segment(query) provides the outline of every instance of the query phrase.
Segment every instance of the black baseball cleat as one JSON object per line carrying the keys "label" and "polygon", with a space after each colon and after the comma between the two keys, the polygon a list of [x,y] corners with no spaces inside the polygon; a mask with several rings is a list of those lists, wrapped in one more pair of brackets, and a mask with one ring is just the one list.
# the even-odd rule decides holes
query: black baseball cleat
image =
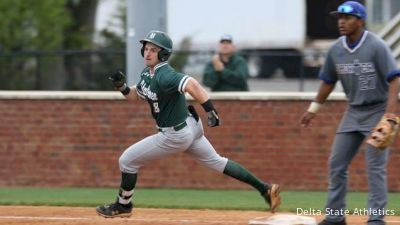
{"label": "black baseball cleat", "polygon": [[263,196],[265,200],[270,207],[270,211],[273,213],[275,213],[275,212],[281,203],[281,197],[279,196],[280,192],[280,186],[277,184],[272,184],[270,188],[267,189]]}
{"label": "black baseball cleat", "polygon": [[334,222],[328,221],[325,219],[319,223],[317,224],[320,225],[347,225],[346,221],[344,220],[338,222]]}
{"label": "black baseball cleat", "polygon": [[131,215],[132,210],[133,206],[131,202],[127,205],[126,206],[119,203],[118,204],[118,199],[116,202],[108,205],[100,206],[96,207],[96,210],[97,214],[101,216],[106,218],[125,217],[130,217]]}

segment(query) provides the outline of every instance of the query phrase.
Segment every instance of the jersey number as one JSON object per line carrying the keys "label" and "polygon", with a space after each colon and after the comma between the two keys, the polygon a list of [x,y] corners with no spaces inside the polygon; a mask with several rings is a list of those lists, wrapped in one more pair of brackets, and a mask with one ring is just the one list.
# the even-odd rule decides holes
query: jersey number
{"label": "jersey number", "polygon": [[153,102],[153,109],[154,113],[159,113],[160,111],[159,107],[158,102]]}
{"label": "jersey number", "polygon": [[369,90],[374,89],[376,88],[375,83],[376,85],[376,76],[374,75],[360,75],[359,78],[360,90]]}

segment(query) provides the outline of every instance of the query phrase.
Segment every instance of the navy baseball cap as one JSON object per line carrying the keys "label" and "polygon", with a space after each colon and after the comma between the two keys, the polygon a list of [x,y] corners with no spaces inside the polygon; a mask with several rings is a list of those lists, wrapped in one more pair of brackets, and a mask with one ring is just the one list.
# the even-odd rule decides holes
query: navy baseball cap
{"label": "navy baseball cap", "polygon": [[225,34],[221,37],[220,42],[220,43],[225,42],[233,42],[233,37],[232,36],[228,34]]}
{"label": "navy baseball cap", "polygon": [[366,16],[366,11],[364,6],[358,2],[354,1],[346,1],[338,7],[337,11],[335,11],[331,12],[332,15],[345,14],[352,15],[364,20],[366,19],[367,15]]}

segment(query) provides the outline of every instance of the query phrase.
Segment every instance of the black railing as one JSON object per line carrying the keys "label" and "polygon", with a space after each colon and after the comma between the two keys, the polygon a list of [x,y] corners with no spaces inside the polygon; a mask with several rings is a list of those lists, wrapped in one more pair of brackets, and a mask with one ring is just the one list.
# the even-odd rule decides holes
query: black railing
{"label": "black railing", "polygon": [[[0,54],[0,90],[110,90],[110,85],[109,80],[105,79],[107,74],[118,69],[125,70],[126,66],[126,61],[125,50],[117,50],[108,49],[102,50],[60,51],[49,52],[35,51],[4,54]],[[276,77],[276,73],[280,71],[280,76],[286,78],[299,79],[299,91],[304,91],[304,86],[302,81],[306,78],[316,78],[319,66],[306,66],[304,59],[304,55],[300,52],[293,50],[243,50],[239,53],[245,57],[248,62],[251,78],[269,78]],[[201,75],[205,65],[211,58],[213,51],[176,51],[169,62],[179,71],[189,74],[194,74]]]}
{"label": "black railing", "polygon": [[66,51],[46,52],[36,51],[4,54],[0,54],[0,89],[5,90],[99,90],[109,89],[109,83],[103,79],[106,74],[113,70],[118,69],[125,68],[125,50],[92,50],[90,51]]}

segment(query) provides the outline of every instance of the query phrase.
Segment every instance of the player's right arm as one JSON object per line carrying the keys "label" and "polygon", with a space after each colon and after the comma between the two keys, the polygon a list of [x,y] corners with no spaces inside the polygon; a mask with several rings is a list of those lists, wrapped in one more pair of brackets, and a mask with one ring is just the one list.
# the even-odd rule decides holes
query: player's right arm
{"label": "player's right arm", "polygon": [[320,85],[319,90],[316,97],[314,101],[320,104],[323,104],[326,100],[330,94],[333,90],[335,86],[335,84],[326,83],[325,81],[321,81]]}
{"label": "player's right arm", "polygon": [[301,118],[300,122],[303,127],[307,127],[315,116],[320,106],[321,105],[325,102],[328,97],[333,90],[335,86],[335,84],[327,83],[326,82],[322,80],[320,84],[319,90],[315,99],[310,105],[306,112],[305,112]]}
{"label": "player's right arm", "polygon": [[129,94],[123,96],[128,100],[132,100],[134,101],[139,100],[141,99],[138,94],[136,90],[136,86],[134,85],[130,87],[130,91]]}
{"label": "player's right arm", "polygon": [[307,110],[302,116],[300,120],[301,127],[308,127],[311,121],[315,116],[320,107],[326,100],[330,94],[333,90],[338,79],[337,75],[336,68],[333,58],[332,53],[333,48],[331,47],[327,53],[327,57],[324,64],[321,69],[319,75],[319,79],[321,80],[319,88],[317,95],[310,105]]}
{"label": "player's right arm", "polygon": [[111,75],[108,79],[111,80],[115,88],[121,92],[127,100],[138,100],[140,99],[137,91],[136,90],[136,86],[133,86],[129,87],[126,82],[126,78],[124,74],[120,71],[117,71]]}

